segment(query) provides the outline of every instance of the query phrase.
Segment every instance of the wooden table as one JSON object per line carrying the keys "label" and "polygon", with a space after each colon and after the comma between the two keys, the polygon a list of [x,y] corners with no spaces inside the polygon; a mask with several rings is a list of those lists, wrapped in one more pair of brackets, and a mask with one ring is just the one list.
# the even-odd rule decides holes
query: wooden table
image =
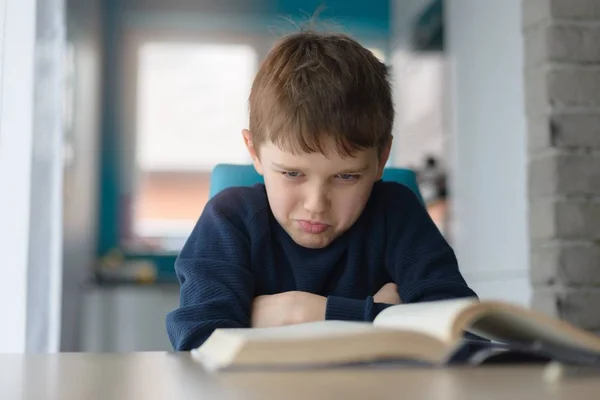
{"label": "wooden table", "polygon": [[389,369],[339,369],[298,372],[239,372],[215,375],[208,375],[184,353],[174,354],[158,353],[104,354],[67,353],[52,355],[0,355],[0,396],[1,400],[24,399],[74,399],[78,400],[111,399],[143,400],[164,399],[329,399],[440,399],[445,400],[492,399],[600,399],[600,376],[572,377],[552,383],[545,381],[542,367],[455,369],[411,369],[405,368]]}

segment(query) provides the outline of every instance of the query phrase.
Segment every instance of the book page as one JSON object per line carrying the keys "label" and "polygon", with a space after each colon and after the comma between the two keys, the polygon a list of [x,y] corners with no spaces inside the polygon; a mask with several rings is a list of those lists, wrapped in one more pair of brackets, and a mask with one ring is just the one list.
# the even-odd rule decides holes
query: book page
{"label": "book page", "polygon": [[465,308],[477,302],[477,300],[471,298],[461,299],[405,304],[390,307],[381,312],[375,319],[374,324],[376,327],[380,327],[423,332],[440,339],[445,342],[449,342],[453,340],[452,335],[452,327],[455,321],[456,316]]}
{"label": "book page", "polygon": [[325,337],[329,338],[336,335],[343,336],[354,334],[363,334],[374,330],[372,323],[341,321],[318,321],[314,322],[270,328],[250,328],[228,329],[226,333],[241,337],[246,340],[284,340],[313,339]]}
{"label": "book page", "polygon": [[600,337],[575,326],[569,323],[520,306],[494,301],[487,301],[479,306],[473,308],[462,316],[463,321],[472,326],[471,331],[476,334],[494,340],[505,342],[536,343],[548,346],[571,347],[589,350],[600,353]]}

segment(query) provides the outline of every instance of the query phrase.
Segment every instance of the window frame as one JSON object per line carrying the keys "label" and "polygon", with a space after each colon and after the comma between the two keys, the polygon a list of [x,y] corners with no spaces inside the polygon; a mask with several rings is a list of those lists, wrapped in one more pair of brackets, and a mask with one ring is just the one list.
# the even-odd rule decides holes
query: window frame
{"label": "window frame", "polygon": [[165,281],[170,282],[174,280],[173,264],[177,256],[176,252],[144,251],[131,250],[126,245],[129,238],[122,233],[132,231],[133,223],[130,217],[130,210],[133,205],[132,198],[127,198],[127,193],[134,194],[133,182],[137,171],[135,153],[137,102],[138,50],[143,44],[151,42],[168,42],[198,44],[247,45],[255,49],[260,62],[276,38],[269,35],[252,33],[246,34],[211,31],[175,32],[168,30],[143,28],[127,30],[108,38],[107,49],[107,89],[105,107],[105,124],[101,140],[101,164],[99,214],[98,250],[100,279],[108,279],[115,267],[130,269],[123,274],[134,280],[143,280],[150,269],[154,270],[152,281]]}

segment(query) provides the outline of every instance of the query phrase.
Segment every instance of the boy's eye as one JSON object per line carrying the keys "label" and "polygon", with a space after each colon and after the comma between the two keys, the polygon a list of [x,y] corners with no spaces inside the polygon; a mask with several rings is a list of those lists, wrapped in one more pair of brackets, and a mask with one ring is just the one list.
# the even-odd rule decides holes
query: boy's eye
{"label": "boy's eye", "polygon": [[337,176],[344,181],[350,181],[355,180],[359,178],[359,175],[355,174],[341,174]]}
{"label": "boy's eye", "polygon": [[282,172],[283,175],[289,178],[297,178],[301,176],[301,173],[297,171],[291,171],[287,172]]}

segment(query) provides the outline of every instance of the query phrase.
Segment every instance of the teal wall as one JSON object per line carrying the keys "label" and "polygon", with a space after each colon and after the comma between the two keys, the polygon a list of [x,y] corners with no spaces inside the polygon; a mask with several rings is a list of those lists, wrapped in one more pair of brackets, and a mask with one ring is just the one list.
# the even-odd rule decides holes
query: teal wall
{"label": "teal wall", "polygon": [[334,0],[325,1],[315,0],[281,0],[276,2],[275,13],[281,15],[304,16],[306,13],[311,14],[322,6],[322,11],[319,15],[320,19],[330,19],[335,21],[346,27],[350,32],[355,31],[360,35],[360,31],[365,31],[369,30],[388,37],[391,35],[391,28],[390,11],[391,5],[389,0],[362,1],[352,0],[354,1]]}

